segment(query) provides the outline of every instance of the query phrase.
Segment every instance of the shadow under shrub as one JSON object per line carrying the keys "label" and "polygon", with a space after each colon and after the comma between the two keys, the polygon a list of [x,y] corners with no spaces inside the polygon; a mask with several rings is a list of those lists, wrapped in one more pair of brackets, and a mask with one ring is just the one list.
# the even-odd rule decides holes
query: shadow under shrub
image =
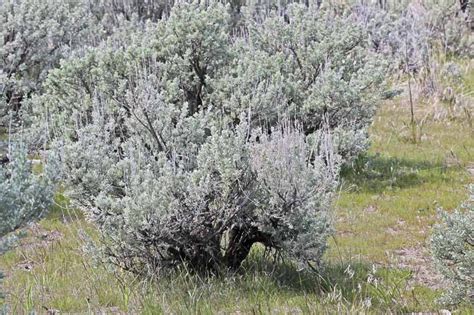
{"label": "shadow under shrub", "polygon": [[379,154],[363,154],[349,164],[342,165],[341,174],[343,185],[349,186],[353,185],[356,189],[371,192],[382,192],[387,189],[401,189],[416,186],[425,183],[439,180],[445,177],[443,173],[445,169],[442,164],[438,164],[426,161],[414,161],[405,159],[386,157]]}

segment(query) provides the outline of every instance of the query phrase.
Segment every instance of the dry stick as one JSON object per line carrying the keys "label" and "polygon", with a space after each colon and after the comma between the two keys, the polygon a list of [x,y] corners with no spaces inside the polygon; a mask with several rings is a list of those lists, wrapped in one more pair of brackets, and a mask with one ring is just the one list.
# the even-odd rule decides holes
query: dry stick
{"label": "dry stick", "polygon": [[408,79],[409,97],[410,104],[411,120],[411,124],[413,125],[415,124],[414,109],[413,99],[412,95],[411,82],[411,76],[410,73]]}
{"label": "dry stick", "polygon": [[413,142],[416,143],[417,141],[416,129],[416,125],[414,111],[414,107],[412,94],[411,83],[411,76],[409,73],[408,82],[409,95],[410,107],[411,121],[410,123],[412,131]]}
{"label": "dry stick", "polygon": [[411,83],[411,75],[409,67],[408,46],[408,34],[406,34],[405,39],[405,62],[406,72],[408,75],[408,82],[409,98],[410,104],[411,122],[412,134],[413,138],[413,142],[416,142],[416,134],[415,123],[414,108],[412,92]]}

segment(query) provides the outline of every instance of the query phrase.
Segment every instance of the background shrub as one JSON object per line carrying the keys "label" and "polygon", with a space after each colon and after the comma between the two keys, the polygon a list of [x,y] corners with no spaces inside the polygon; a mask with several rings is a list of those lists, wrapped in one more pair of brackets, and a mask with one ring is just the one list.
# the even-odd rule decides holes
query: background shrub
{"label": "background shrub", "polygon": [[62,1],[52,0],[39,1],[33,0],[6,0],[0,2],[0,72],[3,76],[0,85],[1,98],[0,109],[0,118],[6,118],[10,114],[16,114],[20,108],[23,100],[40,88],[49,70],[59,65],[59,61],[67,56],[79,46],[86,43],[88,36],[94,33],[86,12],[79,1],[71,0]]}

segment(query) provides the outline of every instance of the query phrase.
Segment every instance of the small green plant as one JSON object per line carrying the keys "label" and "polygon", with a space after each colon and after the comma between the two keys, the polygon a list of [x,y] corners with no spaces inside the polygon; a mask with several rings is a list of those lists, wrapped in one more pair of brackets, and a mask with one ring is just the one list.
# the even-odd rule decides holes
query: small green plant
{"label": "small green plant", "polygon": [[473,270],[474,262],[474,185],[470,185],[470,199],[452,214],[440,210],[441,223],[436,226],[431,240],[433,256],[439,270],[452,285],[442,298],[441,303],[449,305],[455,305],[464,302],[474,304],[474,274]]}
{"label": "small green plant", "polygon": [[9,161],[0,167],[0,237],[19,228],[29,222],[42,217],[47,211],[52,203],[54,190],[53,179],[53,168],[48,168],[43,174],[37,175],[33,173],[31,162],[28,159],[26,147],[21,144],[11,150],[11,154],[9,154]]}
{"label": "small green plant", "polygon": [[414,115],[412,109],[411,111],[411,117],[410,122],[404,122],[406,130],[407,128],[408,130],[408,136],[406,136],[406,140],[414,144],[420,143],[422,141],[424,133],[424,128],[426,124],[428,119],[430,119],[430,117],[429,113],[424,116],[424,117],[420,119],[416,119]]}

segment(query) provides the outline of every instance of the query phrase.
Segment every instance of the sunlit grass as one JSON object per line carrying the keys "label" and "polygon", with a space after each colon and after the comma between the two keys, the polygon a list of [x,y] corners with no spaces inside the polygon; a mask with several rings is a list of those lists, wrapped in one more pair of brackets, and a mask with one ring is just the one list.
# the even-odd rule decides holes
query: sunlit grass
{"label": "sunlit grass", "polygon": [[467,169],[474,161],[474,141],[473,132],[465,120],[445,122],[431,121],[425,125],[423,140],[416,144],[406,140],[394,126],[402,126],[401,120],[408,119],[408,109],[399,104],[391,104],[384,107],[376,118],[371,132],[372,145],[367,155],[354,162],[354,167],[344,171],[342,192],[338,201],[337,227],[340,232],[337,238],[340,247],[346,248],[372,261],[386,263],[389,258],[387,251],[413,246],[425,246],[429,234],[429,230],[435,219],[436,209],[441,206],[446,209],[453,209],[466,198],[468,184],[474,182]]}
{"label": "sunlit grass", "polygon": [[22,246],[2,257],[0,267],[8,272],[6,286],[9,296],[8,301],[10,313],[17,314],[31,311],[58,310],[65,312],[123,312],[153,314],[184,313],[207,314],[235,312],[264,314],[271,313],[282,314],[298,312],[313,313],[358,312],[376,313],[383,309],[398,312],[426,308],[416,303],[409,295],[405,296],[404,289],[411,275],[408,271],[386,268],[373,269],[373,266],[354,259],[327,265],[317,273],[309,271],[299,271],[297,267],[288,262],[274,262],[263,256],[261,248],[256,247],[240,273],[218,278],[206,278],[191,274],[183,269],[147,282],[139,281],[130,275],[109,269],[103,264],[96,264],[84,251],[80,233],[92,228],[81,219],[67,224],[55,219],[43,221],[40,225],[43,232],[54,231],[61,234],[60,238],[44,246],[26,246],[41,243],[43,237],[41,232],[24,239]]}

